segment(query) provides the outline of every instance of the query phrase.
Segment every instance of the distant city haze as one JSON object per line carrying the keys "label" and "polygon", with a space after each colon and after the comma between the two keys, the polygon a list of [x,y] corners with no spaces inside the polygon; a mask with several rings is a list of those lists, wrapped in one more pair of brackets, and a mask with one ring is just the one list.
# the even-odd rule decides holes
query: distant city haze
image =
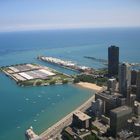
{"label": "distant city haze", "polygon": [[29,30],[58,29],[81,28],[93,28],[116,27],[139,27],[140,25],[140,1],[138,0],[11,0],[3,0],[5,1],[0,1],[0,32],[11,31]]}

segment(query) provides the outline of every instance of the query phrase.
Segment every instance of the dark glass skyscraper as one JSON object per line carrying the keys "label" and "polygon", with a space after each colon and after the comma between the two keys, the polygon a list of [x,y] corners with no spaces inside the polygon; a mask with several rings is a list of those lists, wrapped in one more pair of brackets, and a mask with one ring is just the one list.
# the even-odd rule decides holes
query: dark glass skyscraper
{"label": "dark glass skyscraper", "polygon": [[119,47],[114,46],[110,46],[108,49],[108,73],[110,77],[117,75],[118,75],[119,65]]}
{"label": "dark glass skyscraper", "polygon": [[137,75],[136,84],[137,90],[136,94],[136,98],[140,103],[140,71],[137,71]]}

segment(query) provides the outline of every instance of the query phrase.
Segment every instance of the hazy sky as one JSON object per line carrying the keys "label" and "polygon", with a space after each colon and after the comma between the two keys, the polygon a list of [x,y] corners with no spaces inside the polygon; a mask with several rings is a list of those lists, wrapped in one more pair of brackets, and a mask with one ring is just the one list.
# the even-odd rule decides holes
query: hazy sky
{"label": "hazy sky", "polygon": [[26,30],[39,29],[45,29],[68,28],[80,28],[101,27],[123,27],[134,26],[132,27],[140,26],[140,0],[0,0],[0,31]]}

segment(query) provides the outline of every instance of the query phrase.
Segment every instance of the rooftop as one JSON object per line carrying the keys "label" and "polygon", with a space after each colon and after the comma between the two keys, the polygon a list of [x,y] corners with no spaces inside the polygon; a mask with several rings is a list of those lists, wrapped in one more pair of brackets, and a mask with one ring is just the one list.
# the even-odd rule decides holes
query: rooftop
{"label": "rooftop", "polygon": [[118,98],[120,96],[122,96],[116,92],[117,93],[111,94],[107,91],[103,91],[102,93],[98,94],[96,94],[96,95],[104,98],[108,100],[114,100]]}
{"label": "rooftop", "polygon": [[140,106],[140,102],[136,101],[135,102],[135,106]]}
{"label": "rooftop", "polygon": [[75,134],[72,129],[71,127],[67,127],[65,130],[65,132],[66,132],[72,136],[76,135]]}
{"label": "rooftop", "polygon": [[122,131],[118,133],[118,136],[121,138],[130,138],[128,137],[133,136],[133,132],[125,131],[127,130],[122,130]]}
{"label": "rooftop", "polygon": [[109,81],[116,81],[116,79],[114,78],[110,78]]}
{"label": "rooftop", "polygon": [[111,111],[118,114],[119,113],[123,113],[125,111],[132,110],[130,107],[126,106],[122,106],[117,108],[116,108],[112,110]]}
{"label": "rooftop", "polygon": [[84,121],[90,119],[91,117],[84,113],[80,111],[76,111],[75,113],[74,111],[74,115],[78,117],[80,120]]}

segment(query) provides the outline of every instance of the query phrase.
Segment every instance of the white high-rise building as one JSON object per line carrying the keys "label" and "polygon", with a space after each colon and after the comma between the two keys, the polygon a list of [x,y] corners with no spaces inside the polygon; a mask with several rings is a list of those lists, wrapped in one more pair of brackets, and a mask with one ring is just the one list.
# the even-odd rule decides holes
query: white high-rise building
{"label": "white high-rise building", "polygon": [[130,88],[131,84],[131,68],[129,64],[128,63],[124,63],[120,65],[119,70],[119,90],[121,95],[122,93],[123,97],[127,97],[127,90],[129,86]]}

